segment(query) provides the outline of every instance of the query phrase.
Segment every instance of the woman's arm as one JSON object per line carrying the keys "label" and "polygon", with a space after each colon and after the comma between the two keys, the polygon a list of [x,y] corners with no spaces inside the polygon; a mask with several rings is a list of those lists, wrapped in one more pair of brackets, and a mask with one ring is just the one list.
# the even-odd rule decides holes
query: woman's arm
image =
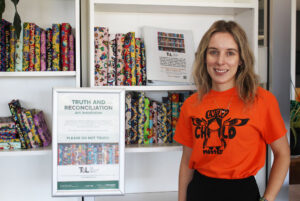
{"label": "woman's arm", "polygon": [[188,167],[190,158],[192,151],[191,147],[183,146],[183,151],[180,165],[179,176],[179,182],[178,197],[178,201],[186,201],[186,195],[187,187],[192,178],[194,170],[193,170]]}
{"label": "woman's arm", "polygon": [[282,137],[270,144],[271,146],[272,151],[274,155],[274,162],[273,162],[266,190],[264,194],[264,197],[269,201],[274,201],[283,183],[289,168],[290,162],[290,151],[288,141],[286,136],[285,136],[283,137]]}

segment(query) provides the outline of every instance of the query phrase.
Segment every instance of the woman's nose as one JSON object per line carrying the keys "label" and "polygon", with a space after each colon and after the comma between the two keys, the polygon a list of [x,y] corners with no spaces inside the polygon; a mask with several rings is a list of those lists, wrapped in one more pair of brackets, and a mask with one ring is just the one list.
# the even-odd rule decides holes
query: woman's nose
{"label": "woman's nose", "polygon": [[219,65],[223,65],[225,63],[226,55],[221,53],[221,55],[220,53],[217,59],[217,62]]}

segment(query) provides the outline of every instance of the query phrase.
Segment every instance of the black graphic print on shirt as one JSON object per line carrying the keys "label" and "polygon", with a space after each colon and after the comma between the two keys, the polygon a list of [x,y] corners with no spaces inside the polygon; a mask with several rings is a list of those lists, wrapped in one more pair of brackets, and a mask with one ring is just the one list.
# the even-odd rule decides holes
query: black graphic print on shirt
{"label": "black graphic print on shirt", "polygon": [[225,120],[224,121],[224,117],[228,115],[229,111],[228,109],[216,109],[212,110],[208,110],[206,113],[205,118],[192,118],[193,125],[195,126],[195,135],[196,139],[203,138],[203,154],[222,154],[228,142],[236,136],[236,126],[242,126],[246,125],[249,119],[245,119],[237,118],[231,119],[230,117]]}

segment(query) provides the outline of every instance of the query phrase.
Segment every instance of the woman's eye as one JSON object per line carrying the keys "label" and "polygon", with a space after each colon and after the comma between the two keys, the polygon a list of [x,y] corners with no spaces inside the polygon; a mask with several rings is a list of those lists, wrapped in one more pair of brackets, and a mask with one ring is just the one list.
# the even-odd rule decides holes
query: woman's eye
{"label": "woman's eye", "polygon": [[235,52],[231,51],[229,51],[228,53],[227,51],[227,56],[231,56],[235,55]]}
{"label": "woman's eye", "polygon": [[218,51],[214,50],[212,50],[208,52],[210,53],[208,54],[213,55],[218,55]]}

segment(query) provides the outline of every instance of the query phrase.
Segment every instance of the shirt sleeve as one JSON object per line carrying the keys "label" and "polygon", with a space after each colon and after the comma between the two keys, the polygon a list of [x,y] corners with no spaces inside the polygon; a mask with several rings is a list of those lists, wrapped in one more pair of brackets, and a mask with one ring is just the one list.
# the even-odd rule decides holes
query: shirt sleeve
{"label": "shirt sleeve", "polygon": [[262,134],[264,139],[267,144],[270,144],[276,140],[286,135],[287,131],[284,121],[280,112],[280,110],[279,105],[275,96],[269,92],[268,92],[267,96],[264,102],[264,105],[266,109],[264,117],[264,119],[262,119],[263,125],[263,132]]}
{"label": "shirt sleeve", "polygon": [[181,109],[178,121],[177,121],[175,134],[174,136],[174,140],[179,143],[183,145],[187,146],[191,148],[193,147],[192,127],[191,123],[191,119],[188,114],[188,108],[189,106],[186,100],[185,102],[181,108]]}

